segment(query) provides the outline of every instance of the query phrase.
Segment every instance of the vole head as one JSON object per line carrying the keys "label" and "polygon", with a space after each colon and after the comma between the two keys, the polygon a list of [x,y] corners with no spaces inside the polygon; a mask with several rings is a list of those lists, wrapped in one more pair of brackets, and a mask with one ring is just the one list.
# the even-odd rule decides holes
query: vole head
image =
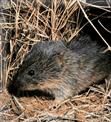
{"label": "vole head", "polygon": [[61,85],[63,81],[61,76],[64,68],[64,64],[62,59],[64,54],[67,50],[67,49],[63,43],[62,41],[55,42],[51,41],[48,41],[44,42],[39,42],[35,45],[32,48],[30,52],[26,55],[22,64],[19,68],[18,71],[13,78],[13,81],[10,81],[8,84],[8,89],[9,93],[18,96],[20,95],[20,92],[24,92],[25,95],[25,91],[27,91],[32,94],[36,92],[38,96],[45,95],[45,96],[49,96],[53,98],[55,98],[54,94],[54,90],[58,91],[59,90],[60,92],[62,85]]}

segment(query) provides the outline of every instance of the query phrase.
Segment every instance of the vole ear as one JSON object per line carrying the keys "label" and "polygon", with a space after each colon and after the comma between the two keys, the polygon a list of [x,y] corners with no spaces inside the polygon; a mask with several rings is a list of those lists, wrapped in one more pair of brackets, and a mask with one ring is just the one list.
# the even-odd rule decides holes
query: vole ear
{"label": "vole ear", "polygon": [[65,66],[64,65],[64,56],[65,52],[62,52],[58,53],[55,60],[56,60],[57,64],[61,67]]}

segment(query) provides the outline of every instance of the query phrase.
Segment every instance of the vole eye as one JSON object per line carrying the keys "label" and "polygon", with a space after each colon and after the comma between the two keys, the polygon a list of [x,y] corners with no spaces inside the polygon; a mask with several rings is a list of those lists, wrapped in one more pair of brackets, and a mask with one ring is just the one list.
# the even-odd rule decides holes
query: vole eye
{"label": "vole eye", "polygon": [[30,70],[28,73],[28,75],[33,76],[35,74],[34,70]]}

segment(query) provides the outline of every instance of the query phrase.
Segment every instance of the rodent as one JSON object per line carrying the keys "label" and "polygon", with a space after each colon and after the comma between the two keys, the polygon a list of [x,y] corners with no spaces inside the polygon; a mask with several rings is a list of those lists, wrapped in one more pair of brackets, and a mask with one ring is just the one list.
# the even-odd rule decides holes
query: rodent
{"label": "rodent", "polygon": [[[17,72],[13,77],[12,81],[9,81],[7,85],[7,89],[9,93],[18,96],[23,96],[27,94],[27,93],[31,95],[32,96],[36,95],[40,97],[42,96],[47,98],[50,99],[54,99],[63,100],[73,96],[79,93],[87,88],[94,83],[98,83],[97,82],[109,77],[111,73],[111,52],[109,51],[105,52],[107,53],[103,53],[103,52],[107,47],[103,42],[99,36],[90,24],[87,24],[84,29],[83,27],[82,33],[80,33],[78,37],[72,40],[70,43],[66,44],[65,45],[63,41],[43,41],[39,42],[33,46],[30,52],[26,55],[22,64],[19,68]],[[111,25],[110,22],[111,18],[111,13],[107,13],[109,14],[103,14],[106,16],[101,16],[97,19],[93,21],[97,28],[105,38],[106,40],[110,41],[111,34],[104,29],[98,22],[98,19],[105,26],[107,30],[110,30]],[[96,12],[94,7],[94,9],[95,10],[91,9],[91,13]],[[102,11],[97,11],[99,12],[102,13]]]}
{"label": "rodent", "polygon": [[14,76],[13,81],[9,82],[7,87],[10,94],[12,94],[18,96],[20,95],[20,92],[23,92],[30,91],[38,93],[38,96],[43,96],[51,98],[49,99],[54,99],[63,100],[79,93],[86,88],[96,82],[108,77],[111,72],[111,53],[109,52],[103,53],[104,49],[104,48],[97,44],[97,42],[92,40],[89,35],[85,34],[84,35],[80,36],[74,41],[67,46],[61,41],[45,41],[47,42],[42,41],[35,44],[31,50],[25,57],[23,62],[18,71],[16,75]]}

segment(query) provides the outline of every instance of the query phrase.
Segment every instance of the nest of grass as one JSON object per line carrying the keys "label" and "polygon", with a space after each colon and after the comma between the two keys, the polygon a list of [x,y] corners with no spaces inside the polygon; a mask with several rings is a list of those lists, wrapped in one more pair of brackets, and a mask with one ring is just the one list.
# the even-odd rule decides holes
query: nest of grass
{"label": "nest of grass", "polygon": [[[8,121],[33,122],[70,122],[74,121],[81,122],[111,122],[111,90],[109,89],[109,85],[110,81],[106,81],[104,87],[101,85],[97,85],[93,86],[85,93],[81,95],[74,96],[73,98],[65,100],[64,102],[58,104],[54,101],[42,100],[39,99],[35,96],[30,98],[26,97],[22,98],[17,98],[8,94],[6,88],[6,83],[8,78],[11,79],[19,65],[23,60],[24,56],[29,50],[31,46],[39,41],[44,40],[51,40],[55,41],[60,40],[71,41],[81,30],[79,21],[81,16],[80,15],[79,10],[81,10],[86,18],[89,22],[95,29],[97,31],[94,25],[93,25],[85,12],[84,7],[91,6],[98,7],[93,5],[84,3],[77,0],[36,0],[9,0],[11,1],[5,0],[4,1],[0,0],[2,6],[0,9],[1,13],[0,22],[1,30],[0,28],[1,36],[1,43],[0,44],[1,48],[0,52],[2,54],[0,58],[2,62],[0,67],[2,72],[0,77],[3,82],[1,83],[2,89],[1,87],[0,112],[0,120],[10,122]],[[102,37],[102,35],[100,35],[106,45],[110,51],[110,46]],[[105,9],[102,6],[101,9]]]}

